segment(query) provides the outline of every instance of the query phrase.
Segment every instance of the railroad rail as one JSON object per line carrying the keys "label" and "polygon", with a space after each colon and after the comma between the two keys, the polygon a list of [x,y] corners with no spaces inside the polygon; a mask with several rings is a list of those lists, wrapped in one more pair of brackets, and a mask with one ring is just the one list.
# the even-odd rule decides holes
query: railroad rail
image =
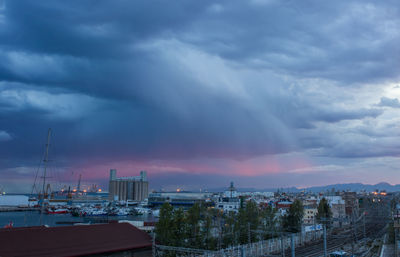
{"label": "railroad rail", "polygon": [[[349,227],[335,234],[331,234],[327,235],[327,253],[340,249],[346,245],[357,242],[361,240],[369,238],[372,239],[383,237],[386,231],[386,226],[389,220],[388,217],[388,209],[383,205],[377,206],[368,208],[368,214],[363,214],[366,216],[359,218]],[[323,240],[321,239],[316,241],[311,242],[304,246],[298,247],[295,250],[295,257],[315,257],[324,256]],[[291,256],[291,249],[287,249],[285,252],[285,256]]]}

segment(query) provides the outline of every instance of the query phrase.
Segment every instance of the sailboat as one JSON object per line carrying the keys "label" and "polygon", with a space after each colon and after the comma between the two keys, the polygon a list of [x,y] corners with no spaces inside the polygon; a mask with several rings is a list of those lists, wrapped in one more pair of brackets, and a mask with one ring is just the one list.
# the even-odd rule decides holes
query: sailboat
{"label": "sailboat", "polygon": [[42,190],[39,194],[39,205],[41,208],[41,221],[42,219],[42,215],[45,211],[49,204],[49,197],[50,183],[49,185],[48,183],[46,187],[47,170],[48,162],[49,162],[48,157],[50,142],[51,132],[51,128],[49,128],[48,133],[46,147],[45,153],[45,157],[43,161],[44,162],[43,177],[42,175],[43,181],[42,186]]}
{"label": "sailboat", "polygon": [[[29,198],[29,203],[36,207],[40,208],[41,215],[40,219],[42,224],[42,214],[47,212],[47,208],[49,205],[49,199],[51,195],[51,189],[50,184],[46,184],[46,179],[48,178],[47,173],[49,158],[49,149],[52,130],[49,128],[48,130],[46,146],[43,159],[41,163],[43,162],[43,172],[41,175],[40,172],[41,165],[40,164],[36,172],[35,178],[30,197]],[[41,188],[37,188],[37,184],[41,184]],[[40,177],[42,179],[41,183],[38,181]],[[33,194],[37,191],[37,195]]]}

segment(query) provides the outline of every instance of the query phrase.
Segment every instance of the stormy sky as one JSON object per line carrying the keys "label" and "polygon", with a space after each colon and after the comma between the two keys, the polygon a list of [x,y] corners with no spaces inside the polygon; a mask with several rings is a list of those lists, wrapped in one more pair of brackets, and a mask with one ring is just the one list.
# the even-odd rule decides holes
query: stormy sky
{"label": "stormy sky", "polygon": [[376,183],[386,181],[393,184],[400,183],[400,116],[400,5],[396,0],[373,1],[357,0],[335,1],[252,0],[203,1],[193,0],[156,1],[100,0],[42,1],[0,0],[0,187],[7,191],[29,191],[44,151],[48,127],[52,129],[49,170],[58,184],[76,183],[81,173],[84,185],[97,184],[106,187],[109,169],[116,167],[120,176],[136,175],[141,170],[147,170],[152,189],[173,189],[177,187],[193,190],[225,186],[234,181],[237,186],[261,188],[295,186],[299,187],[350,182]]}

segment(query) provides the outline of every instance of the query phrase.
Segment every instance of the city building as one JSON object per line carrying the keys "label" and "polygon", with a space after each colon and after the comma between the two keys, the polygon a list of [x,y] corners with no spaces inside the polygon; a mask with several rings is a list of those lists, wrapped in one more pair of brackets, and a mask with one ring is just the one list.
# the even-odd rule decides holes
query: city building
{"label": "city building", "polygon": [[223,210],[224,212],[228,212],[232,211],[237,213],[240,207],[240,200],[238,196],[238,194],[233,184],[233,182],[231,182],[230,186],[227,191],[226,190],[220,198],[219,196],[216,206],[219,209]]}
{"label": "city building", "polygon": [[146,171],[140,171],[140,176],[126,177],[121,177],[117,178],[117,169],[110,169],[109,192],[109,200],[111,201],[115,200],[116,201],[125,201],[129,200],[134,201],[142,201],[148,197],[148,186],[147,175]]}
{"label": "city building", "polygon": [[311,225],[316,224],[316,220],[315,219],[318,211],[317,209],[317,205],[305,205],[304,208],[303,224],[307,225]]}
{"label": "city building", "polygon": [[348,218],[352,218],[355,214],[356,217],[358,214],[359,209],[359,205],[358,198],[356,192],[343,192],[342,195],[342,197],[345,203],[345,213]]}
{"label": "city building", "polygon": [[223,194],[224,198],[225,197],[233,198],[238,197],[238,192],[237,192],[235,187],[234,186],[233,181],[232,183],[231,181],[230,186]]}
{"label": "city building", "polygon": [[278,201],[276,204],[276,208],[281,209],[289,209],[290,207],[293,203],[292,201],[286,200],[281,200],[283,201]]}
{"label": "city building", "polygon": [[332,219],[332,224],[335,226],[340,226],[346,222],[345,216],[346,218],[345,205],[345,200],[343,200],[341,196],[325,196],[331,208],[332,215],[333,221]]}

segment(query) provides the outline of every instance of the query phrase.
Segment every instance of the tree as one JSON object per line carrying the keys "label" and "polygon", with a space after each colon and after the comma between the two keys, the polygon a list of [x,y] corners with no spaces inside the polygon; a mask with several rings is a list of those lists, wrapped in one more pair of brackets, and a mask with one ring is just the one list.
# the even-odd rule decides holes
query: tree
{"label": "tree", "polygon": [[208,211],[205,215],[203,224],[202,229],[202,237],[204,241],[203,243],[206,250],[207,249],[211,249],[210,246],[212,238],[211,236],[212,220],[212,213],[208,213]]}
{"label": "tree", "polygon": [[326,224],[328,226],[331,224],[330,219],[331,221],[332,215],[331,209],[328,202],[325,198],[322,198],[318,206],[316,217],[316,220],[320,223]]}
{"label": "tree", "polygon": [[292,204],[285,215],[283,216],[282,221],[282,226],[285,231],[295,233],[300,232],[301,230],[302,221],[304,213],[304,208],[302,202],[298,199],[296,199]]}
{"label": "tree", "polygon": [[235,212],[229,212],[225,214],[225,220],[224,235],[223,242],[225,246],[229,246],[228,245],[232,246],[238,244],[238,233],[237,216]]}
{"label": "tree", "polygon": [[157,222],[155,230],[156,234],[156,239],[162,244],[167,245],[171,245],[173,242],[173,234],[171,229],[173,226],[173,207],[167,202],[162,205],[162,206],[160,210],[160,214],[158,224]]}
{"label": "tree", "polygon": [[171,228],[172,230],[172,237],[171,241],[173,246],[184,246],[185,234],[184,235],[186,223],[185,222],[185,218],[183,210],[180,208],[173,211],[173,223]]}
{"label": "tree", "polygon": [[202,212],[202,207],[197,203],[196,203],[187,211],[186,220],[186,233],[188,240],[190,246],[194,248],[200,248],[202,243],[202,237],[200,229],[200,220]]}
{"label": "tree", "polygon": [[276,225],[277,224],[276,215],[277,210],[271,206],[267,206],[266,208],[262,210],[260,215],[261,217],[260,219],[261,227],[264,231],[264,239],[268,239],[272,237],[275,233],[277,228]]}
{"label": "tree", "polygon": [[254,242],[257,234],[251,231],[258,230],[259,222],[260,224],[259,217],[260,219],[259,210],[257,204],[253,201],[247,201],[246,204],[241,204],[237,215],[236,215],[236,221],[233,229],[234,233],[233,238],[236,242],[236,238],[240,244],[245,244],[249,243],[249,239]]}
{"label": "tree", "polygon": [[259,210],[257,204],[253,201],[248,201],[246,204],[246,209],[245,207],[246,214],[247,226],[247,230],[251,229],[249,230],[251,231],[247,231],[248,235],[250,235],[250,238],[251,242],[254,242],[256,238],[257,233],[252,232],[258,230],[259,222]]}
{"label": "tree", "polygon": [[237,216],[236,229],[234,230],[236,230],[238,234],[237,236],[239,243],[240,244],[244,244],[248,243],[248,227],[246,211],[243,205],[239,208],[239,210]]}

